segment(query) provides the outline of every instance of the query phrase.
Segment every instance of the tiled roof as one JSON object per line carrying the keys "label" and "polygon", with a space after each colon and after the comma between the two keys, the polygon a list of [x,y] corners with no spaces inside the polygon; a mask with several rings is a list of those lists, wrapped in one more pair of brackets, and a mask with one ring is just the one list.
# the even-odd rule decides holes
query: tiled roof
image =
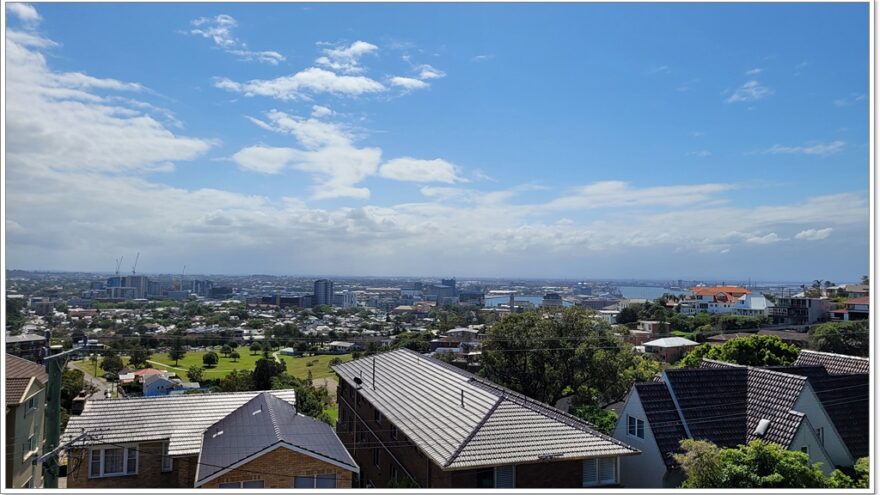
{"label": "tiled roof", "polygon": [[5,382],[6,404],[9,405],[20,404],[25,397],[24,396],[32,380],[36,380],[41,385],[45,385],[48,381],[48,375],[43,367],[33,362],[7,353],[5,359]]}
{"label": "tiled roof", "polygon": [[263,391],[206,429],[202,436],[202,446],[196,476],[196,486],[246,460],[274,448],[285,447],[358,473],[358,466],[329,425],[310,417],[297,414],[294,405]]}
{"label": "tiled roof", "polygon": [[669,384],[685,419],[686,427],[694,438],[708,440],[721,446],[730,446],[744,443],[747,437],[746,430],[747,411],[746,407],[747,393],[747,374],[744,368],[707,369],[698,368],[666,370],[664,378]]}
{"label": "tiled roof", "polygon": [[729,296],[736,296],[732,299],[735,299],[745,294],[751,294],[750,290],[741,287],[733,286],[717,286],[713,287],[695,287],[691,289],[694,295],[711,296],[721,293],[727,294]]}
{"label": "tiled roof", "polygon": [[5,335],[5,342],[8,344],[13,343],[32,342],[45,341],[45,336],[34,334],[25,333],[17,335]]}
{"label": "tiled roof", "polygon": [[870,305],[870,297],[860,297],[856,298],[852,298],[845,301],[846,305]]}
{"label": "tiled roof", "polygon": [[678,465],[671,454],[682,452],[679,442],[688,436],[682,424],[678,413],[665,383],[658,382],[636,383],[635,388],[652,432],[664,461],[669,469]]}
{"label": "tiled roof", "polygon": [[694,341],[684,338],[680,337],[666,337],[646,342],[641,345],[648,346],[662,347],[666,348],[688,346],[695,346],[699,344]]}
{"label": "tiled roof", "polygon": [[[94,438],[79,445],[169,440],[169,455],[186,455],[198,453],[202,434],[206,428],[250,400],[261,392],[238,392],[234,393],[198,394],[107,400],[88,400],[83,411],[80,415],[70,417],[62,441],[69,441],[83,430],[91,434]],[[269,393],[295,405],[295,390],[275,390]]]}
{"label": "tiled roof", "polygon": [[[635,454],[639,451],[597,431],[587,422],[447,364],[407,349],[398,349],[332,367],[348,385],[355,387],[354,378],[359,376],[363,382],[360,393],[435,463],[449,470],[537,461],[546,455],[556,459],[576,459]],[[374,360],[376,373],[375,390],[371,379]]]}
{"label": "tiled roof", "polygon": [[798,357],[793,364],[796,366],[823,366],[829,374],[852,374],[869,373],[870,366],[870,362],[868,358],[807,350],[801,350]]}

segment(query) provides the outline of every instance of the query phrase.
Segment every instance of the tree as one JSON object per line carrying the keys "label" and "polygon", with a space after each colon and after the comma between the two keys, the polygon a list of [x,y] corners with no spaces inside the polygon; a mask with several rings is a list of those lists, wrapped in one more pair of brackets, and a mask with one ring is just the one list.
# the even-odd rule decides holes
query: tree
{"label": "tree", "polygon": [[272,388],[272,378],[286,372],[286,367],[283,362],[279,362],[273,359],[264,357],[256,361],[253,373],[253,379],[255,390],[268,390]]}
{"label": "tree", "polygon": [[430,341],[432,337],[430,333],[426,332],[405,332],[397,335],[397,337],[390,346],[394,349],[401,348],[407,348],[422,353],[430,352],[431,348]]}
{"label": "tree", "polygon": [[144,368],[149,366],[147,362],[151,357],[151,353],[145,348],[139,345],[131,350],[129,354],[129,365],[135,368]]}
{"label": "tree", "polygon": [[690,488],[821,488],[826,487],[826,480],[817,462],[811,465],[808,454],[798,451],[790,451],[777,444],[754,440],[745,445],[741,445],[736,448],[720,448],[708,442],[688,439],[681,442],[684,453],[674,455],[681,466],[686,478],[681,487]]}
{"label": "tree", "polygon": [[867,357],[869,352],[870,338],[868,320],[860,321],[831,322],[814,326],[809,333],[811,348],[820,351],[849,355]]}
{"label": "tree", "polygon": [[329,396],[325,387],[315,388],[308,384],[308,382],[295,377],[287,373],[281,373],[271,378],[271,389],[275,390],[284,389],[294,389],[297,402],[297,412],[331,423],[330,418],[326,415],[324,411],[329,401]]}
{"label": "tree", "polygon": [[247,370],[233,370],[220,380],[220,388],[222,392],[233,392],[250,391],[254,390],[253,373]]}
{"label": "tree", "polygon": [[176,367],[179,361],[187,354],[183,344],[181,335],[178,334],[175,338],[173,342],[172,346],[169,352],[170,359],[174,360]]}
{"label": "tree", "polygon": [[617,322],[621,324],[636,323],[639,319],[639,311],[641,305],[637,304],[632,304],[627,306],[620,310],[617,317]]}
{"label": "tree", "polygon": [[187,374],[188,380],[191,382],[202,382],[204,377],[204,368],[193,365],[188,369]]}
{"label": "tree", "polygon": [[228,356],[233,362],[237,362],[237,361],[240,357],[240,356],[239,352],[235,351],[231,351]]}
{"label": "tree", "polygon": [[736,364],[753,366],[786,365],[792,363],[797,357],[799,353],[798,347],[784,342],[776,336],[754,335],[730,340],[721,345],[715,346],[705,343],[698,346],[681,360],[680,365],[686,367],[699,367],[703,358],[723,361]]}
{"label": "tree", "polygon": [[602,407],[622,399],[634,382],[650,379],[659,369],[659,365],[636,354],[630,345],[622,341],[605,322],[594,318],[593,312],[582,308],[572,307],[553,317],[547,317],[536,311],[507,315],[489,328],[482,344],[482,373],[488,379],[543,402],[552,404],[574,390],[577,405],[590,404]]}
{"label": "tree", "polygon": [[256,354],[262,350],[262,346],[258,343],[254,342],[250,344],[249,349],[251,353],[251,355],[255,355]]}
{"label": "tree", "polygon": [[574,415],[583,419],[590,423],[599,431],[607,435],[611,435],[615,428],[618,417],[614,411],[602,409],[594,405],[582,405],[576,407],[573,411]]}
{"label": "tree", "polygon": [[863,275],[861,279],[861,284],[864,285],[870,285],[870,277],[867,275]]}
{"label": "tree", "polygon": [[227,344],[228,345],[223,345],[221,349],[221,355],[222,353],[225,357],[229,357],[229,356],[232,351],[232,347]]}
{"label": "tree", "polygon": [[105,376],[112,381],[116,379],[119,373],[124,366],[123,360],[113,351],[111,350],[106,352],[100,366],[105,373]]}
{"label": "tree", "polygon": [[204,366],[207,368],[211,368],[216,366],[219,362],[219,356],[214,351],[210,351],[205,353],[202,358]]}
{"label": "tree", "polygon": [[829,477],[827,483],[828,487],[840,489],[859,488],[869,488],[870,476],[870,462],[869,458],[865,457],[857,460],[851,471],[852,476],[839,469],[835,469]]}

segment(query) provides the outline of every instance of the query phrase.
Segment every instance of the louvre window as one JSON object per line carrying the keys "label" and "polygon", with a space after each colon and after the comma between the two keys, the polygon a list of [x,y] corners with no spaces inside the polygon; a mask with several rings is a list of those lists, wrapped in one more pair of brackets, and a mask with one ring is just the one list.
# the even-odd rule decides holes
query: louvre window
{"label": "louvre window", "polygon": [[510,465],[508,466],[500,466],[495,468],[495,488],[515,488],[515,466]]}
{"label": "louvre window", "polygon": [[614,457],[605,457],[607,458],[589,459],[583,461],[582,486],[592,486],[617,484],[617,459]]}
{"label": "louvre window", "polygon": [[587,459],[583,461],[582,486],[594,486],[598,484],[598,464],[596,459]]}

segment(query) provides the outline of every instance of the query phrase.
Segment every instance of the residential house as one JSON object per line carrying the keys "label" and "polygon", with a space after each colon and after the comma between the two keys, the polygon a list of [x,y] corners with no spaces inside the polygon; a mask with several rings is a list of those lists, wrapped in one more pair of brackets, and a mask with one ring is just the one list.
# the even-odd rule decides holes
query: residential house
{"label": "residential house", "polygon": [[741,296],[751,294],[750,290],[741,287],[733,286],[721,286],[709,287],[704,286],[691,288],[692,296],[680,302],[680,313],[692,315],[702,312],[713,314],[726,314],[735,313],[737,302]]}
{"label": "residential house", "polygon": [[641,320],[639,323],[639,329],[643,331],[648,332],[653,336],[659,336],[668,335],[670,331],[670,325],[668,322],[658,321],[645,320]]}
{"label": "residential house", "polygon": [[776,299],[774,306],[768,309],[768,314],[774,324],[797,325],[811,325],[828,319],[831,308],[831,301],[826,298],[798,297],[780,297]]}
{"label": "residential house", "polygon": [[746,294],[737,299],[733,308],[733,314],[740,316],[758,317],[767,316],[769,309],[775,305],[762,295]]}
{"label": "residential house", "polygon": [[42,466],[32,466],[32,460],[43,453],[44,435],[44,417],[48,376],[43,367],[33,362],[7,353],[5,358],[6,430],[5,466],[6,474],[6,488],[42,488]]}
{"label": "residential house", "polygon": [[870,286],[866,284],[849,284],[845,286],[845,291],[848,298],[858,298],[869,297],[870,290]]}
{"label": "residential house", "polygon": [[82,431],[89,435],[71,446],[67,488],[112,489],[141,488],[258,488],[293,488],[299,478],[322,479],[324,484],[331,474],[338,488],[350,488],[352,476],[358,470],[329,426],[296,413],[294,390],[277,390],[268,392],[249,392],[185,395],[117,400],[87,401],[82,414],[71,417],[61,441],[70,441]]}
{"label": "residential house", "polygon": [[410,480],[421,488],[528,488],[618,486],[620,482],[620,458],[639,454],[637,449],[594,430],[590,424],[552,407],[487,381],[456,367],[407,349],[399,349],[333,366],[341,378],[337,393],[340,413],[336,432],[362,469],[357,486],[385,488],[393,480]]}
{"label": "residential house", "polygon": [[333,341],[327,344],[329,352],[337,354],[343,354],[350,353],[357,350],[361,350],[361,348],[358,344],[350,342],[337,341]]}
{"label": "residential house", "polygon": [[47,345],[46,336],[28,333],[23,333],[18,335],[12,335],[6,334],[5,339],[6,349],[6,353],[34,361],[39,360],[42,356],[43,348]]}
{"label": "residential house", "polygon": [[838,309],[830,311],[831,319],[834,320],[850,321],[867,320],[870,315],[870,297],[864,297],[851,298],[845,301],[846,309]]}
{"label": "residential house", "polygon": [[837,466],[851,466],[857,458],[868,454],[868,374],[834,374],[829,368],[816,364],[829,358],[823,356],[800,364],[762,368],[742,366],[707,360],[698,369],[667,369],[656,381],[635,384],[627,397],[613,436],[640,449],[643,455],[621,458],[621,481],[626,487],[657,488],[678,486],[682,480],[682,471],[672,455],[680,451],[680,440],[690,438],[710,441],[722,447],[733,447],[757,439],[779,444],[790,450],[799,450],[808,454],[812,462],[819,462],[826,475]]}
{"label": "residential house", "polygon": [[668,363],[675,362],[700,344],[696,342],[682,337],[666,337],[650,341],[643,344],[645,354],[649,355]]}
{"label": "residential house", "polygon": [[154,397],[168,395],[176,391],[184,392],[188,390],[195,390],[200,388],[198,383],[183,382],[180,378],[172,378],[170,374],[165,373],[159,374],[151,374],[143,377],[143,396],[148,397]]}

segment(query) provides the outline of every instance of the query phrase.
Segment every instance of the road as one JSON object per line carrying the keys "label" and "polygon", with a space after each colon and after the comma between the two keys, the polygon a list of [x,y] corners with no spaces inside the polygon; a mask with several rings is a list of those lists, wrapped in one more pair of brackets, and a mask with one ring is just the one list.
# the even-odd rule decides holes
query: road
{"label": "road", "polygon": [[73,361],[68,361],[67,367],[71,369],[75,369],[83,372],[85,381],[95,386],[98,390],[87,399],[105,399],[105,391],[109,388],[109,384],[105,380],[96,377],[89,373],[74,366]]}

